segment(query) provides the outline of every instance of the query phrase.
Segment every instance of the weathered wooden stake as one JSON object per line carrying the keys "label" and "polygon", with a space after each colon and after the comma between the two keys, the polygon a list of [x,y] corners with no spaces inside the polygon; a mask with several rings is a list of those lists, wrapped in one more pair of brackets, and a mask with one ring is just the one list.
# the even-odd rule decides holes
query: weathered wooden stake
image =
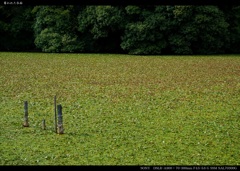
{"label": "weathered wooden stake", "polygon": [[57,111],[56,106],[56,94],[54,97],[54,111],[55,117],[54,115],[55,119],[55,131],[57,134],[57,114],[56,109]]}
{"label": "weathered wooden stake", "polygon": [[58,115],[58,132],[57,130],[58,134],[63,134],[64,133],[63,124],[62,110],[62,106],[61,105],[57,105]]}
{"label": "weathered wooden stake", "polygon": [[29,127],[28,118],[28,102],[26,101],[24,101],[24,121],[23,126],[25,127]]}
{"label": "weathered wooden stake", "polygon": [[42,121],[42,127],[44,131],[46,128],[46,123],[44,118]]}

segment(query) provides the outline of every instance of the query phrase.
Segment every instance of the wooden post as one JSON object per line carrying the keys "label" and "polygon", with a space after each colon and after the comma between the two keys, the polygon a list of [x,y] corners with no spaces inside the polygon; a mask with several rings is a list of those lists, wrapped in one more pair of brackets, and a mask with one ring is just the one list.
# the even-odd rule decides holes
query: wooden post
{"label": "wooden post", "polygon": [[63,134],[64,133],[63,124],[62,110],[62,106],[60,105],[57,106],[58,112],[58,132],[57,130],[58,134]]}
{"label": "wooden post", "polygon": [[44,131],[46,128],[46,123],[44,118],[42,121],[42,127]]}
{"label": "wooden post", "polygon": [[56,106],[56,94],[54,97],[54,111],[55,117],[54,115],[55,119],[55,131],[57,134],[57,114],[56,109],[57,111]]}
{"label": "wooden post", "polygon": [[25,127],[29,127],[28,118],[28,102],[26,101],[24,101],[24,121],[23,126]]}

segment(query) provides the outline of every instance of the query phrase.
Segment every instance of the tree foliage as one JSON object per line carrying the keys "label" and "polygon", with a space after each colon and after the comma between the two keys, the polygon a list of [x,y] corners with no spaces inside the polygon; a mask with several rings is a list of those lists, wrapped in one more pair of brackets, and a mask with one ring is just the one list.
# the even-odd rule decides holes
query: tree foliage
{"label": "tree foliage", "polygon": [[5,50],[3,51],[10,50],[14,51],[25,50],[29,50],[34,49],[34,46],[33,39],[34,41],[33,32],[32,26],[33,22],[33,16],[31,12],[32,8],[33,7],[15,6],[0,6],[0,50]]}
{"label": "tree foliage", "polygon": [[110,6],[86,6],[86,8],[79,13],[78,18],[78,31],[82,34],[80,34],[83,39],[87,40],[88,44],[85,48],[88,51],[93,51],[97,52],[102,51],[118,51],[120,48],[120,39],[121,33],[124,28],[124,22],[125,24],[123,11],[120,7]]}
{"label": "tree foliage", "polygon": [[227,49],[229,53],[240,53],[240,6],[223,6],[225,7],[221,7],[221,8],[224,13],[226,20],[226,21],[229,25],[228,29],[229,33],[229,43]]}
{"label": "tree foliage", "polygon": [[33,50],[37,49],[44,52],[97,52],[139,54],[149,55],[150,54],[203,54],[226,53],[240,53],[240,6],[193,6],[189,5],[181,6],[173,5],[169,6],[147,5],[131,6],[113,6],[109,5],[95,6],[79,6],[67,5],[65,6],[0,6],[0,50],[20,51],[25,50]]}
{"label": "tree foliage", "polygon": [[[167,29],[166,24],[166,18],[161,12],[161,8],[165,8],[163,7],[152,7],[153,11],[147,8],[144,8],[140,9],[140,7],[133,6],[129,6],[125,8],[126,12],[129,16],[129,21],[126,26],[125,29],[124,35],[122,36],[122,40],[121,47],[129,53],[132,54],[161,54],[161,50],[166,47],[167,42],[166,41],[164,37],[164,33]],[[138,20],[135,19],[138,18]]]}
{"label": "tree foliage", "polygon": [[173,10],[173,19],[170,19],[173,21],[172,30],[171,34],[168,36],[169,40],[169,43],[173,53],[180,54],[204,54],[219,53],[223,53],[225,49],[224,45],[228,42],[228,23],[225,21],[223,13],[215,6],[175,6]]}
{"label": "tree foliage", "polygon": [[74,14],[75,10],[73,6],[66,6],[68,7],[60,6],[62,7],[56,6],[41,6],[35,8],[36,18],[34,26],[35,36],[35,43],[38,48],[45,52],[71,52],[80,51],[84,48],[82,46],[83,42],[80,41],[77,36],[77,30],[76,23],[77,25],[76,17]]}

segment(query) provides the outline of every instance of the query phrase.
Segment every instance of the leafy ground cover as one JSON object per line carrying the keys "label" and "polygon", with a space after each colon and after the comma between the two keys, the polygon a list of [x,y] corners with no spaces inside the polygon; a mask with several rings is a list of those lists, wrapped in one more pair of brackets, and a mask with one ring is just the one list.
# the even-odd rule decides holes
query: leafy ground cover
{"label": "leafy ground cover", "polygon": [[[7,165],[240,165],[240,159],[240,69],[240,55],[184,56],[138,56],[110,54],[58,54],[36,53],[8,53],[0,52],[0,165]],[[59,135],[54,132],[54,108],[53,103],[55,94],[57,98],[57,103],[63,106],[63,115],[64,135]],[[22,126],[24,114],[23,103],[27,100],[29,104],[29,121],[30,127],[26,128]],[[46,119],[46,130],[41,129],[42,119]]]}

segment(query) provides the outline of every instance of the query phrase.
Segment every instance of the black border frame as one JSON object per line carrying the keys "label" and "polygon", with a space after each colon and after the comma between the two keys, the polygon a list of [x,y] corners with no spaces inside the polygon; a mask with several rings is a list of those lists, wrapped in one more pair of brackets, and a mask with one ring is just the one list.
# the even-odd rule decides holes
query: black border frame
{"label": "black border frame", "polygon": [[240,0],[0,0],[0,5],[240,5]]}

